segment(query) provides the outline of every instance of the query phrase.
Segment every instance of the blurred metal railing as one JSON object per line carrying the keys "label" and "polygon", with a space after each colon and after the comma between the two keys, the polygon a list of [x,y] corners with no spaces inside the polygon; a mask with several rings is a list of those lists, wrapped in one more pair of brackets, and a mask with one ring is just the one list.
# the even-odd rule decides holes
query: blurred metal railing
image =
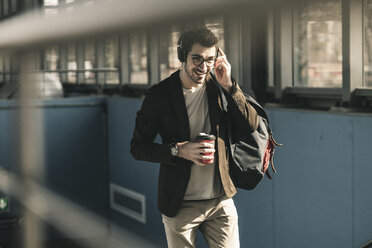
{"label": "blurred metal railing", "polygon": [[216,11],[227,13],[231,10],[236,12],[239,8],[237,6],[254,1],[231,0],[227,1],[223,0],[190,0],[186,1],[174,0],[158,0],[154,1],[134,0],[128,0],[124,1],[116,0],[111,0],[107,1],[95,1],[91,8],[80,8],[71,13],[62,13],[55,16],[45,16],[42,10],[30,12],[18,17],[0,22],[0,49],[5,48],[13,48],[18,49],[33,45],[40,45],[47,42],[65,41],[69,39],[114,32],[137,28],[143,26],[152,26],[166,22],[199,16],[204,16],[211,15]]}
{"label": "blurred metal railing", "polygon": [[372,240],[371,240],[367,242],[360,247],[361,248],[372,248]]}

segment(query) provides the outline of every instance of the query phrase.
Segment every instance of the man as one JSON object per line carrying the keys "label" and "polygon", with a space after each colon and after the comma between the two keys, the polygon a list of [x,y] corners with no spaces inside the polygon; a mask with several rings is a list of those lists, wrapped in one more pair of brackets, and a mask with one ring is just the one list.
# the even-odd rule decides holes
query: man
{"label": "man", "polygon": [[[236,127],[250,133],[257,128],[257,113],[245,100],[244,96],[237,83],[231,79],[231,67],[222,49],[217,47],[217,38],[208,28],[201,28],[184,33],[178,42],[179,58],[182,63],[182,68],[149,90],[137,115],[136,124],[131,142],[131,153],[135,159],[160,163],[158,191],[158,207],[162,215],[168,246],[177,248],[184,247],[195,247],[195,238],[197,229],[201,231],[209,247],[239,247],[238,218],[232,197],[237,192],[229,175],[227,157],[225,145],[225,135],[221,104],[216,83],[211,75],[213,69],[215,78],[225,91],[229,105],[229,115]],[[201,132],[212,134],[216,137],[215,143],[201,142],[196,142],[195,137]],[[162,139],[162,144],[153,143],[157,133]],[[214,162],[205,165],[201,160],[209,160]],[[202,155],[206,153],[212,153],[212,155]]]}

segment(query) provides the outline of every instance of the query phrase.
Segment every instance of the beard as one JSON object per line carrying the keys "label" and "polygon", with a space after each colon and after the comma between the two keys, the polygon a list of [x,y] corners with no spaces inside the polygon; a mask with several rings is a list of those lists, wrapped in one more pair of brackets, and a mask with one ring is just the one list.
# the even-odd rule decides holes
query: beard
{"label": "beard", "polygon": [[192,81],[196,84],[203,84],[205,81],[206,77],[211,70],[204,71],[198,67],[194,67],[189,70],[186,64],[185,67],[185,71],[186,73]]}

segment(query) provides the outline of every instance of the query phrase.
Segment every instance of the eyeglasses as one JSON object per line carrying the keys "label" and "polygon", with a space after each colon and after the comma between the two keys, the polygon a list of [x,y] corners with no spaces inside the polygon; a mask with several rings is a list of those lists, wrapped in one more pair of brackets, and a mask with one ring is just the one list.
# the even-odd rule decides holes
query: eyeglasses
{"label": "eyeglasses", "polygon": [[208,67],[213,66],[216,60],[216,57],[210,57],[206,59],[205,59],[199,55],[192,55],[191,58],[192,56],[192,61],[195,66],[199,66],[203,64],[205,62]]}

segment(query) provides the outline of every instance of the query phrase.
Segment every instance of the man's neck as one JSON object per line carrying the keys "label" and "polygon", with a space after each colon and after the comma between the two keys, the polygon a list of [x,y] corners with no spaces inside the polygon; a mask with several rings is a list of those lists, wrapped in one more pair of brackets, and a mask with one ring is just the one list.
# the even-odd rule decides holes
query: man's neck
{"label": "man's neck", "polygon": [[186,89],[190,89],[197,86],[197,84],[193,82],[187,73],[184,69],[181,69],[180,73],[180,77],[182,85],[182,87]]}

